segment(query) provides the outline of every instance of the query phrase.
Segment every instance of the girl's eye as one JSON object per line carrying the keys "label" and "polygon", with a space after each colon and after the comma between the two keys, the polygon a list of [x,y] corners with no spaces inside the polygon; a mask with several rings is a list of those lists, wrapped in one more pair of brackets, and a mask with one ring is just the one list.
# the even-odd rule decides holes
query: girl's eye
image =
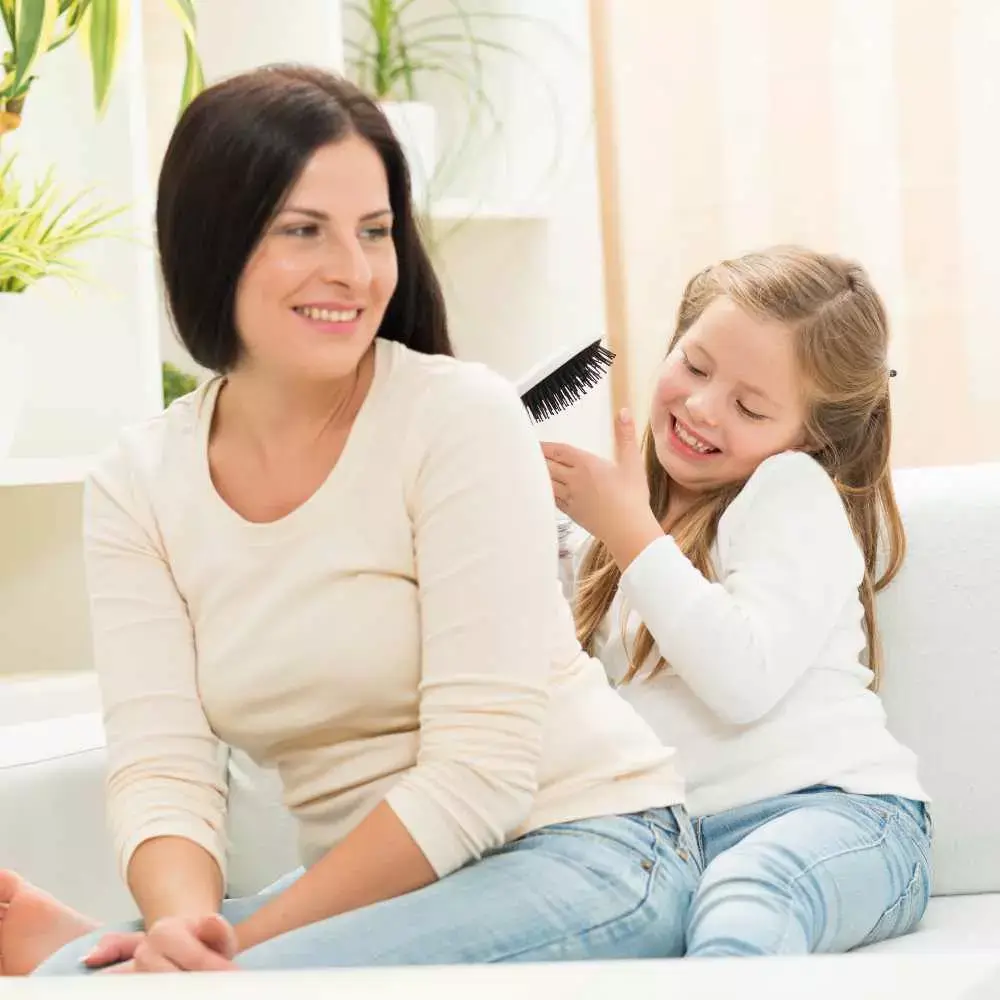
{"label": "girl's eye", "polygon": [[367,227],[362,231],[363,236],[367,239],[374,241],[380,241],[388,238],[391,234],[391,227],[384,225]]}
{"label": "girl's eye", "polygon": [[283,232],[287,235],[295,237],[311,237],[318,233],[318,226],[314,224],[303,224],[294,226],[287,227]]}
{"label": "girl's eye", "polygon": [[683,362],[686,368],[694,375],[698,377],[704,377],[707,373],[700,369],[694,366],[688,358],[687,355],[682,353]]}
{"label": "girl's eye", "polygon": [[737,407],[742,414],[752,420],[762,421],[766,419],[765,415],[755,412],[750,410],[740,402],[737,402]]}

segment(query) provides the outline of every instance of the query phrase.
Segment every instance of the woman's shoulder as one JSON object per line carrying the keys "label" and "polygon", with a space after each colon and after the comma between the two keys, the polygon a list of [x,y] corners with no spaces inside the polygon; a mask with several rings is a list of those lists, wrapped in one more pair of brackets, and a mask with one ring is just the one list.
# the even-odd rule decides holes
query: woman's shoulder
{"label": "woman's shoulder", "polygon": [[[122,428],[113,442],[98,457],[88,477],[88,482],[110,486],[116,483],[133,487],[139,481],[148,486],[179,463],[191,459],[197,452],[196,446],[205,417],[218,386],[218,378],[210,378],[188,394],[175,400],[161,412]],[[173,468],[178,478],[186,478]]]}
{"label": "woman's shoulder", "polygon": [[514,419],[527,426],[531,423],[512,383],[483,363],[442,355],[421,354],[395,342],[386,342],[381,351],[389,358],[395,390],[393,397],[397,405],[409,411],[412,419],[418,426],[431,427],[445,421],[460,420],[465,424]]}

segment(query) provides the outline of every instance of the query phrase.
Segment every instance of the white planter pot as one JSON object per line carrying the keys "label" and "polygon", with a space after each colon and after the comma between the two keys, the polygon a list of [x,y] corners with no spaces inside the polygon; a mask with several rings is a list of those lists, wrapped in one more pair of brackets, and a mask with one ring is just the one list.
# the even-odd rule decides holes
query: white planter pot
{"label": "white planter pot", "polygon": [[402,147],[410,168],[413,198],[419,211],[425,201],[437,164],[436,133],[436,111],[430,103],[415,101],[396,101],[384,100],[379,105],[388,120],[397,139]]}
{"label": "white planter pot", "polygon": [[25,342],[28,332],[25,328],[27,313],[25,307],[25,293],[0,293],[0,461],[6,459],[9,455],[28,395],[29,383],[29,360]]}

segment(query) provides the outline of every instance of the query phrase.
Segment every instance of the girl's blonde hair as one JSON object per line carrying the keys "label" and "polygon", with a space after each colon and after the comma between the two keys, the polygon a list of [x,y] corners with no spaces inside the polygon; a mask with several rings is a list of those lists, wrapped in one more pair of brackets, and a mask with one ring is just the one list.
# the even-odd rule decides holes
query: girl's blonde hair
{"label": "girl's blonde hair", "polygon": [[[724,296],[758,319],[780,322],[794,330],[797,361],[807,389],[808,406],[805,426],[810,451],[831,476],[840,493],[864,557],[865,573],[859,592],[864,611],[868,665],[878,686],[881,654],[873,597],[897,574],[905,553],[905,534],[892,486],[890,467],[891,421],[887,359],[888,325],[885,308],[863,268],[854,261],[793,246],[779,246],[712,265],[694,276],[683,291],[670,351],[714,299]],[[584,648],[593,653],[596,632],[611,606],[621,575],[605,545],[595,539],[583,559],[574,609],[578,636]],[[722,514],[744,485],[742,481],[703,494],[669,529],[676,543],[707,579],[714,579],[710,553]],[[652,510],[662,524],[667,512],[671,481],[657,457],[648,425],[642,443]],[[653,650],[654,641],[643,624],[636,635],[625,680],[631,680]],[[877,570],[881,544],[887,546],[883,570]],[[661,656],[652,673],[667,665]]]}

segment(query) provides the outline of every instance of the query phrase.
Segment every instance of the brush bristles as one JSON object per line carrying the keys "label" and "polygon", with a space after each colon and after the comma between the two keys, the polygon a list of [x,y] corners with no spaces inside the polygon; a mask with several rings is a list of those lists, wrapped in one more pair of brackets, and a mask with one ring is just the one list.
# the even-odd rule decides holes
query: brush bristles
{"label": "brush bristles", "polygon": [[540,422],[552,417],[568,408],[578,401],[591,389],[597,385],[610,368],[615,358],[614,353],[597,342],[585,348],[521,396],[522,401],[534,421]]}

